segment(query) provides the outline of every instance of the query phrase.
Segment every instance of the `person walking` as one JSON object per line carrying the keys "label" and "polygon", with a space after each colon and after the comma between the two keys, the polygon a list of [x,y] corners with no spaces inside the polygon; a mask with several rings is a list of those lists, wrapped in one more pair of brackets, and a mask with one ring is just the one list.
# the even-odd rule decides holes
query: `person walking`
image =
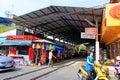
{"label": "person walking", "polygon": [[53,49],[51,49],[49,53],[49,58],[48,67],[53,67],[53,56],[56,60],[56,58],[53,54]]}

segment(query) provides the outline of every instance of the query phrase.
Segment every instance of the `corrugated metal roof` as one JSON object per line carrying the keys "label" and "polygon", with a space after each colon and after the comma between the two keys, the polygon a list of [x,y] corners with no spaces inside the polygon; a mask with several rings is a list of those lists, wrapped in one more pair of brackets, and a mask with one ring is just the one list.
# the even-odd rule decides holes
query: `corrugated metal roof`
{"label": "corrugated metal roof", "polygon": [[[47,33],[51,35],[54,35],[56,37],[65,37],[63,38],[69,40],[67,41],[72,41],[76,43],[80,43],[92,41],[94,42],[94,40],[85,39],[81,39],[80,34],[82,32],[84,32],[85,27],[94,27],[89,24],[83,19],[87,19],[93,23],[95,23],[95,18],[99,19],[98,20],[98,25],[99,29],[101,27],[102,13],[103,9],[102,8],[98,9],[90,8],[71,7],[59,6],[49,6],[51,7],[46,7],[46,8],[35,11],[18,17],[14,18],[12,21],[16,23],[31,29],[34,30],[35,33],[33,34],[38,34],[38,35],[43,33]],[[24,26],[27,25],[29,26]]]}

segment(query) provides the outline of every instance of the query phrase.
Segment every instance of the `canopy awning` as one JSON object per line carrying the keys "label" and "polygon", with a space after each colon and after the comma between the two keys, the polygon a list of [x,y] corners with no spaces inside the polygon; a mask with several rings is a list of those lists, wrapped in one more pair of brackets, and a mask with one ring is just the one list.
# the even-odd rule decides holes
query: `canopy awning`
{"label": "canopy awning", "polygon": [[6,38],[0,38],[0,46],[21,46],[28,45],[32,45],[32,41],[28,40],[27,41],[25,40],[6,40]]}
{"label": "canopy awning", "polygon": [[120,32],[120,27],[117,27],[113,26],[111,27],[107,27],[105,31],[102,32],[105,34],[102,34],[101,39],[101,41],[107,43],[105,44],[110,44],[115,41],[119,39],[120,39],[120,34],[119,30]]}
{"label": "canopy awning", "polygon": [[63,51],[64,49],[64,48],[56,45],[54,46],[55,50],[59,50]]}
{"label": "canopy awning", "polygon": [[40,40],[35,40],[32,42],[41,43],[47,43],[54,44],[54,43],[48,40],[42,39]]}

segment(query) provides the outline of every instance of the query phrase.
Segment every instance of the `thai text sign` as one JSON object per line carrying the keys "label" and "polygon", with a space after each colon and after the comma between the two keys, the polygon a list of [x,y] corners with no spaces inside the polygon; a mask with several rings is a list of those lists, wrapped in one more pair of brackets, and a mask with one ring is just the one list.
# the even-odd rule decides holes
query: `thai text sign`
{"label": "thai text sign", "polygon": [[95,39],[95,35],[93,34],[86,34],[83,32],[81,32],[81,38],[86,39]]}
{"label": "thai text sign", "polygon": [[9,40],[37,40],[41,38],[35,37],[37,36],[27,35],[7,35],[6,39],[7,38]]}
{"label": "thai text sign", "polygon": [[97,28],[85,28],[85,34],[97,34]]}

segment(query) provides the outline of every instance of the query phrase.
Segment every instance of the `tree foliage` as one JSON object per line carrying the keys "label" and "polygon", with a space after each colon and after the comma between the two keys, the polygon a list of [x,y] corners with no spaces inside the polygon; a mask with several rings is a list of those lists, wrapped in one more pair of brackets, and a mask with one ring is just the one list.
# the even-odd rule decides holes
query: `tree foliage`
{"label": "tree foliage", "polygon": [[0,33],[6,32],[14,29],[18,29],[20,27],[18,26],[6,27],[4,27],[0,26]]}

